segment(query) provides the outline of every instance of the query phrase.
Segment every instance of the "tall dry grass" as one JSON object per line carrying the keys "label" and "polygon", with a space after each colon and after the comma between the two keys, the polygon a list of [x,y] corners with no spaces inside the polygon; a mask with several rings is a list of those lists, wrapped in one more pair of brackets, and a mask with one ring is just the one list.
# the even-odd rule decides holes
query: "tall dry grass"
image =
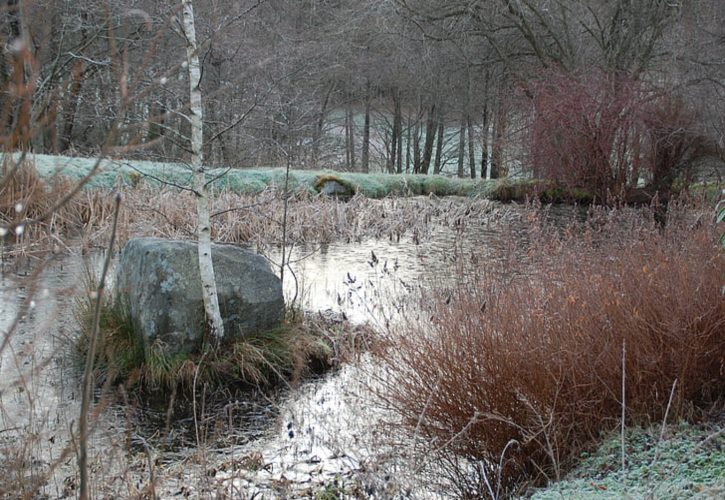
{"label": "tall dry grass", "polygon": [[25,158],[17,163],[9,156],[4,156],[0,171],[0,226],[10,228],[4,239],[13,246],[8,250],[15,255],[29,255],[42,254],[52,250],[61,251],[67,250],[66,238],[78,239],[84,248],[102,246],[113,214],[113,202],[109,192],[84,190],[65,202],[61,203],[74,189],[75,184],[67,178],[58,175],[45,180],[38,174],[31,159]]}
{"label": "tall dry grass", "polygon": [[409,322],[393,334],[393,347],[381,352],[381,371],[385,373],[381,395],[400,417],[404,429],[426,439],[439,454],[439,464],[452,475],[462,497],[496,497],[528,482],[540,483],[559,478],[602,434],[618,427],[623,410],[627,424],[646,424],[663,420],[673,384],[677,383],[668,419],[693,419],[725,401],[725,303],[722,290],[725,273],[725,256],[717,244],[718,232],[709,211],[700,214],[683,206],[670,207],[668,224],[661,230],[650,210],[595,211],[587,223],[561,231],[540,225],[532,233],[527,256],[506,269],[463,264],[458,286],[423,298],[429,310],[423,319]]}
{"label": "tall dry grass", "polygon": [[[280,244],[283,239],[284,211],[285,197],[288,201],[285,241],[294,244],[312,244],[339,241],[352,242],[370,238],[400,239],[404,234],[420,241],[429,236],[433,230],[433,222],[451,226],[466,221],[482,223],[494,208],[488,200],[472,199],[452,201],[433,197],[420,197],[413,200],[372,200],[359,195],[345,202],[301,191],[289,193],[273,188],[256,195],[241,195],[228,191],[216,193],[212,201],[213,236],[215,240],[263,247],[270,244]],[[189,238],[194,228],[194,220],[188,216],[193,203],[193,194],[170,189],[158,190],[143,188],[126,193],[127,212],[136,231],[159,234],[171,237]]]}
{"label": "tall dry grass", "polygon": [[[406,236],[418,242],[430,237],[439,225],[459,228],[490,223],[494,204],[484,199],[441,199],[433,197],[421,197],[410,200],[372,200],[358,195],[347,203],[302,191],[287,193],[279,189],[271,188],[257,195],[241,195],[226,190],[215,194],[212,200],[212,233],[215,241],[241,244],[259,249],[282,244],[283,239],[287,245],[312,245],[340,241],[354,242],[370,238],[396,240]],[[30,160],[23,161],[16,170],[7,156],[0,191],[0,225],[7,227],[23,221],[23,233],[17,237],[12,231],[6,237],[6,252],[22,254],[69,250],[67,244],[85,251],[103,247],[110,227],[113,212],[112,193],[104,189],[84,189],[56,211],[47,212],[75,186],[72,182],[61,176],[45,179],[39,176]],[[118,227],[118,240],[122,246],[129,237],[142,235],[183,239],[193,239],[195,234],[194,194],[171,186],[159,188],[142,184],[135,187],[125,187],[120,190],[123,198]],[[289,202],[285,219],[285,198]]]}

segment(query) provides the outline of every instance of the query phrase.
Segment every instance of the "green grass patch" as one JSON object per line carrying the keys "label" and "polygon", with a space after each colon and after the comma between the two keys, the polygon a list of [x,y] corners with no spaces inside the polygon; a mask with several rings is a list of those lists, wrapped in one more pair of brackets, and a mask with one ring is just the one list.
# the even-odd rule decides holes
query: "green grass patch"
{"label": "green grass patch", "polygon": [[[124,307],[118,303],[114,304],[107,300],[101,309],[99,327],[100,335],[98,340],[95,363],[97,377],[101,382],[111,378],[131,379],[137,376],[136,372],[144,363],[145,356],[143,343],[136,337],[131,321]],[[76,300],[74,307],[75,318],[81,327],[79,336],[76,342],[76,347],[80,362],[84,364],[92,330],[93,315],[95,304],[94,294],[89,291],[94,289],[92,279],[87,285],[88,292]]]}
{"label": "green grass patch", "polygon": [[[725,188],[721,182],[703,182],[697,183],[691,185],[686,188],[690,194],[696,197],[702,196],[705,199],[713,203],[717,203],[721,199],[725,198]],[[680,188],[680,192],[684,189]]]}

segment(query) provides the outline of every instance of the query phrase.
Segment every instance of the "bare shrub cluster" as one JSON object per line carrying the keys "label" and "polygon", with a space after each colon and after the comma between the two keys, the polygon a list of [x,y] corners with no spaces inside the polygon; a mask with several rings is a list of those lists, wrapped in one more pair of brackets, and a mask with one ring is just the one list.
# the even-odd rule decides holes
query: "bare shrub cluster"
{"label": "bare shrub cluster", "polygon": [[559,478],[579,454],[620,423],[623,410],[628,425],[663,421],[669,408],[669,420],[694,418],[725,398],[725,298],[721,293],[725,271],[725,257],[717,244],[717,228],[708,214],[698,218],[685,207],[673,207],[666,228],[659,229],[650,210],[594,211],[587,222],[563,231],[540,226],[532,233],[526,262],[498,271],[471,264],[461,266],[466,275],[453,290],[439,291],[424,299],[430,310],[421,321],[407,323],[393,340],[393,347],[380,354],[387,378],[381,395],[402,418],[403,427],[427,439],[444,457],[463,497],[489,497],[531,481],[537,483]]}
{"label": "bare shrub cluster", "polygon": [[554,181],[570,188],[585,188],[601,203],[607,203],[610,197],[626,194],[636,189],[640,181],[644,181],[648,190],[668,199],[676,184],[689,185],[693,179],[693,167],[697,160],[717,154],[715,145],[697,130],[695,117],[682,100],[669,95],[664,96],[652,91],[635,78],[603,71],[577,74],[555,72],[547,72],[542,80],[531,83],[526,90],[532,94],[536,113],[532,123],[531,160],[535,177]]}

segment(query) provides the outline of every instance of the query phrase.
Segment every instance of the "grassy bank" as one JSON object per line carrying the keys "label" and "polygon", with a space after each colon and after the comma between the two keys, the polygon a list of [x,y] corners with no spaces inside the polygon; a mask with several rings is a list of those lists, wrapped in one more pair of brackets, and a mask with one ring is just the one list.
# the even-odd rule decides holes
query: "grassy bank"
{"label": "grassy bank", "polygon": [[[496,182],[482,180],[460,179],[441,176],[370,174],[321,170],[303,170],[291,169],[289,179],[289,189],[294,190],[304,190],[314,193],[318,177],[332,175],[355,187],[356,191],[370,198],[380,198],[392,195],[411,195],[434,194],[439,196],[454,195],[471,196],[477,194],[485,195],[493,191]],[[142,183],[157,188],[164,183],[186,187],[191,186],[191,171],[189,166],[179,163],[165,163],[130,160],[105,159],[101,162],[100,170],[88,184],[93,187],[112,188],[120,182],[128,186],[136,186]],[[269,188],[282,188],[285,184],[285,168],[238,169],[213,168],[208,171],[209,179],[216,179],[212,184],[216,190],[227,190],[237,194],[257,194]],[[87,174],[96,163],[96,159],[43,155],[33,155],[30,159],[41,176],[48,179],[58,175],[74,181],[80,179]]]}
{"label": "grassy bank", "polygon": [[[570,202],[589,203],[592,197],[585,191],[552,186],[537,181],[505,179],[501,180],[463,179],[439,175],[423,175],[341,172],[325,170],[302,170],[292,169],[289,174],[288,188],[293,191],[318,192],[321,179],[336,179],[366,197],[376,199],[392,196],[410,196],[425,195],[446,196],[477,196],[498,201],[523,201],[537,197],[546,202]],[[98,188],[111,188],[119,186],[138,187],[142,185],[157,189],[165,185],[188,188],[191,184],[191,171],[189,166],[179,163],[164,163],[132,160],[104,159],[97,173],[87,185]],[[286,170],[281,168],[238,169],[214,168],[209,170],[208,175],[214,189],[242,195],[254,195],[269,189],[282,189],[285,185]],[[96,159],[43,155],[33,155],[27,160],[43,179],[62,178],[74,182],[84,177],[96,165]]]}

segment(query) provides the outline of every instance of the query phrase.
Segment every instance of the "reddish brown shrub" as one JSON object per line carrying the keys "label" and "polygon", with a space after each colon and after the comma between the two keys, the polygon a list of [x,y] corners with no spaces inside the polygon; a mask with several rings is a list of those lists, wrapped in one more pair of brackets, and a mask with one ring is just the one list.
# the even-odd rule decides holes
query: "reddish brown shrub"
{"label": "reddish brown shrub", "polygon": [[681,100],[671,97],[659,96],[640,82],[622,75],[595,71],[586,73],[574,74],[550,71],[541,80],[528,84],[527,94],[533,96],[534,117],[531,128],[530,161],[535,178],[552,180],[565,186],[583,188],[595,195],[600,202],[607,202],[613,196],[617,196],[637,186],[641,176],[652,189],[660,191],[660,197],[668,197],[673,184],[678,180],[687,181],[692,159],[709,151],[707,140],[695,133],[693,116]]}
{"label": "reddish brown shrub", "polygon": [[637,170],[630,167],[632,149],[641,134],[641,112],[645,104],[642,92],[636,82],[598,72],[579,75],[551,72],[543,80],[531,84],[529,89],[534,97],[533,103],[535,116],[532,128],[531,157],[535,177],[553,180],[564,185],[589,189],[601,200],[605,200],[609,192],[629,184],[636,184],[637,179],[630,176]]}
{"label": "reddish brown shrub", "polygon": [[[468,274],[452,292],[435,294],[427,321],[409,323],[382,357],[390,376],[382,394],[399,414],[406,427],[431,440],[437,449],[446,449],[481,466],[493,484],[500,474],[500,486],[509,487],[522,481],[557,478],[583,450],[620,423],[622,379],[626,385],[625,407],[627,424],[644,424],[663,419],[673,383],[678,381],[668,417],[673,420],[696,416],[697,411],[725,398],[725,301],[721,292],[725,273],[725,257],[717,245],[717,231],[709,216],[696,221],[683,209],[675,208],[665,229],[660,231],[649,211],[616,211],[596,213],[585,226],[563,232],[545,229],[533,232],[527,263],[503,275],[481,269],[465,269]],[[509,446],[499,468],[500,456],[513,439],[517,444]]]}

